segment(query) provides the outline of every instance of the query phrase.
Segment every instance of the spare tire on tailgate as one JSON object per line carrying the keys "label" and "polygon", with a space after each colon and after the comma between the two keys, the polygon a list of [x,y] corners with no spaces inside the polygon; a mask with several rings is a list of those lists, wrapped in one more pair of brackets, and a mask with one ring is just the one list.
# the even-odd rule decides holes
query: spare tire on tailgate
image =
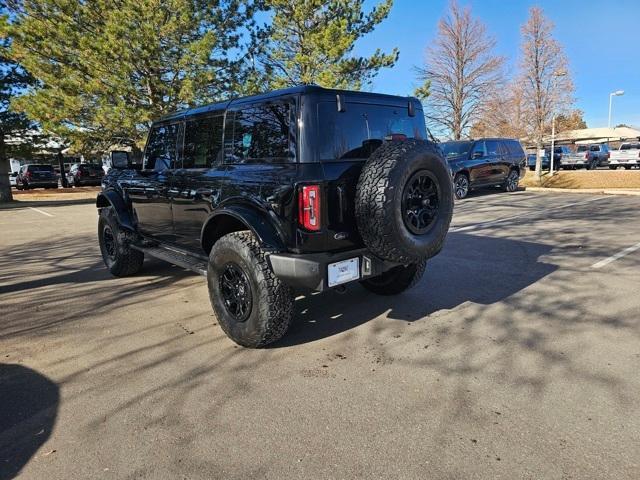
{"label": "spare tire on tailgate", "polygon": [[451,219],[453,207],[453,192],[450,171],[434,143],[416,140],[386,142],[373,153],[363,168],[358,182],[356,196],[356,217],[358,229],[365,244],[373,254],[390,261],[406,264],[417,262],[434,256],[441,250]]}

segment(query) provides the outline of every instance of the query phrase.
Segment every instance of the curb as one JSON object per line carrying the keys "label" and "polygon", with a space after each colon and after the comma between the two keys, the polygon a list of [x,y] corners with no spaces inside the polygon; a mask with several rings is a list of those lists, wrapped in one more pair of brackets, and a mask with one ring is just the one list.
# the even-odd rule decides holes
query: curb
{"label": "curb", "polygon": [[539,192],[562,193],[587,194],[619,195],[634,196],[640,196],[640,189],[585,189],[554,188],[546,187],[524,187],[525,191]]}

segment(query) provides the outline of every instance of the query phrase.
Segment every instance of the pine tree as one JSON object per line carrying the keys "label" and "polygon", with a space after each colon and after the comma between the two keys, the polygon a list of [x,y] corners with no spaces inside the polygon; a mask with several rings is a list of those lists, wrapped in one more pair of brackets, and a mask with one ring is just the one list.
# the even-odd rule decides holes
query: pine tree
{"label": "pine tree", "polygon": [[353,56],[353,49],[358,39],[374,30],[388,15],[392,6],[392,0],[384,0],[365,15],[363,11],[364,0],[267,0],[266,4],[273,16],[268,43],[260,59],[268,87],[275,88],[312,83],[331,88],[359,89],[369,84],[380,69],[392,67],[398,59],[399,53],[397,49],[385,54],[379,48],[369,57]]}
{"label": "pine tree", "polygon": [[32,79],[22,68],[8,57],[8,52],[11,42],[8,32],[8,16],[4,10],[0,8],[0,203],[12,201],[11,188],[8,175],[10,170],[9,163],[9,157],[14,149],[6,143],[6,139],[17,136],[33,127],[32,122],[28,120],[24,114],[14,112],[10,108],[10,102],[19,92],[31,84]]}
{"label": "pine tree", "polygon": [[105,0],[21,0],[9,2],[13,12],[12,32],[14,40],[12,54],[37,80],[37,87],[14,101],[15,108],[42,124],[43,128],[71,140],[78,150],[102,149],[112,144],[140,146],[151,121],[169,112],[190,106],[228,97],[239,89],[243,80],[247,37],[254,31],[253,15],[255,7],[250,0],[222,0],[214,2],[203,0]]}

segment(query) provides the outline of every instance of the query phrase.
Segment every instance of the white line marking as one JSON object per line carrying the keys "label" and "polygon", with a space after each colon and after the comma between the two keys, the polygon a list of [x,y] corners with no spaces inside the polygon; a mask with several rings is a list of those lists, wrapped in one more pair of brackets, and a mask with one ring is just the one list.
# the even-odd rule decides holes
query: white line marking
{"label": "white line marking", "polygon": [[597,269],[605,266],[635,251],[640,249],[640,242],[632,246],[628,247],[613,255],[597,262],[592,265],[592,268]]}
{"label": "white line marking", "polygon": [[55,215],[46,212],[37,208],[31,207],[27,207],[30,208],[32,210],[49,217],[53,217]]}
{"label": "white line marking", "polygon": [[553,207],[542,207],[538,210],[520,214],[513,216],[480,223],[461,227],[458,227],[450,229],[451,232],[459,232],[472,230],[482,228],[507,221],[537,215],[543,214],[550,211],[561,209],[584,204],[599,200],[606,198],[606,196],[590,198],[589,200],[561,205]]}

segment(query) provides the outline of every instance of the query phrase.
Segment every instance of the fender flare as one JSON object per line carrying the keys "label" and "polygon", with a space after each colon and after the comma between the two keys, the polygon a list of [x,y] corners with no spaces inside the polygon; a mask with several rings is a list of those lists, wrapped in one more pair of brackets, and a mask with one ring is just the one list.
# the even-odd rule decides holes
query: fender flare
{"label": "fender flare", "polygon": [[97,197],[96,202],[96,207],[99,209],[112,206],[115,212],[117,220],[120,226],[131,231],[136,231],[132,213],[121,196],[116,192],[111,190],[104,192],[100,192]]}
{"label": "fender flare", "polygon": [[204,224],[201,231],[201,244],[204,245],[208,227],[223,215],[230,216],[241,222],[254,234],[261,246],[265,251],[278,252],[287,250],[281,236],[267,214],[256,209],[243,205],[228,205],[224,207],[216,210],[207,220]]}

